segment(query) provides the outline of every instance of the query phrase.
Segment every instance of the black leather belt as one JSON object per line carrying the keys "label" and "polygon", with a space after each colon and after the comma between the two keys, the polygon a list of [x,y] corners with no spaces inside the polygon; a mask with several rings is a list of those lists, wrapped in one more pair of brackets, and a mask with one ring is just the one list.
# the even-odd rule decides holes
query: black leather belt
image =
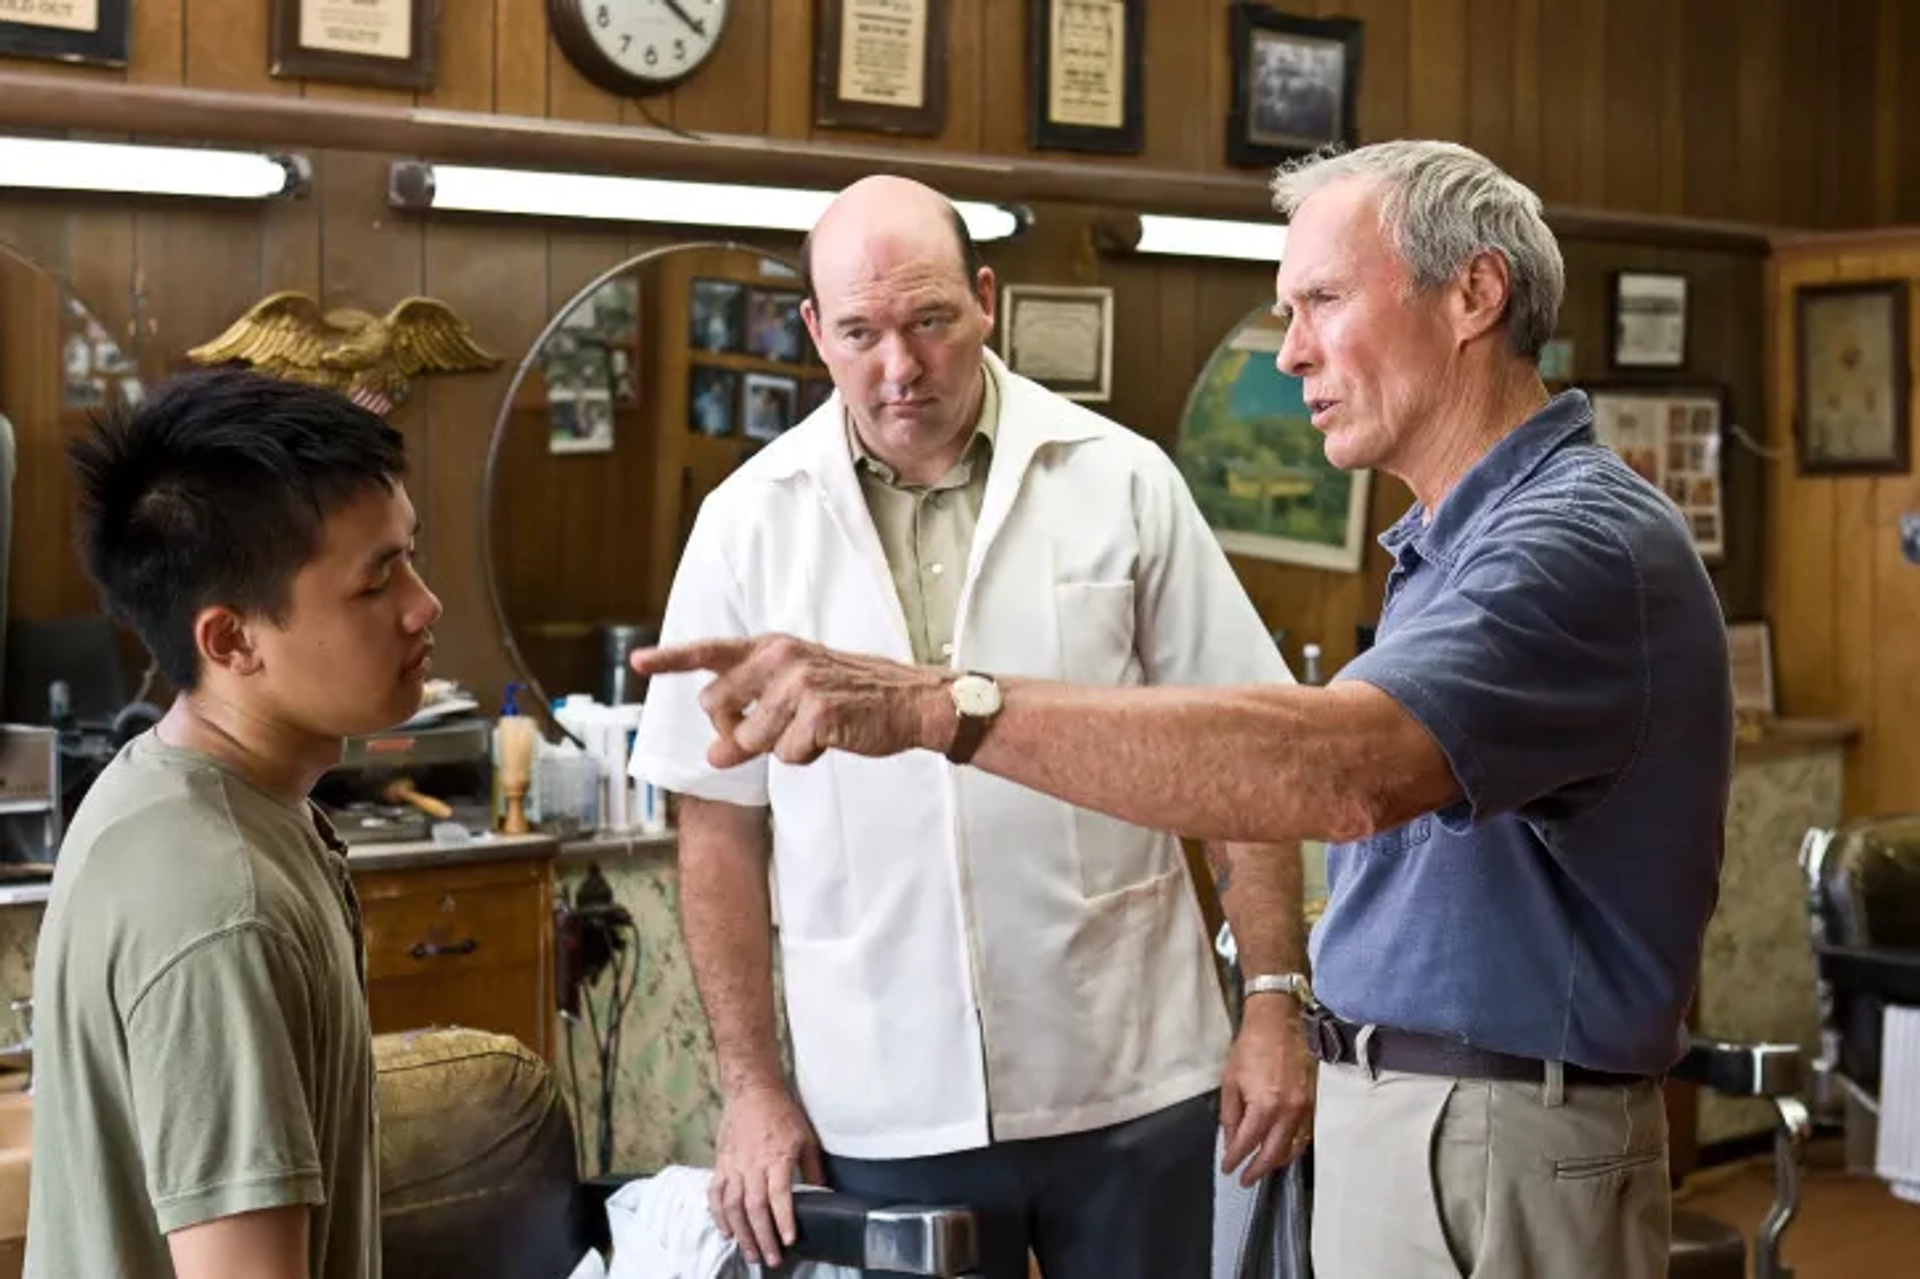
{"label": "black leather belt", "polygon": [[[1369,1065],[1375,1069],[1449,1077],[1544,1083],[1547,1069],[1544,1061],[1482,1049],[1445,1037],[1376,1026],[1366,1045],[1366,1062],[1358,1055],[1361,1026],[1341,1019],[1318,1003],[1303,1014],[1308,1045],[1314,1056],[1324,1063]],[[1606,1072],[1569,1063],[1563,1066],[1563,1080],[1566,1085],[1625,1086],[1644,1082],[1649,1076]]]}

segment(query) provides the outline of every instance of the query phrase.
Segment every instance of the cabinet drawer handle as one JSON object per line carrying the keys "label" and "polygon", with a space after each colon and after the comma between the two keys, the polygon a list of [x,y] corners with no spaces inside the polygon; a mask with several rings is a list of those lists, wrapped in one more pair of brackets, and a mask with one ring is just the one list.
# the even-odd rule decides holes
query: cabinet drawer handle
{"label": "cabinet drawer handle", "polygon": [[477,939],[470,937],[461,941],[450,943],[420,942],[411,947],[410,955],[418,961],[433,957],[451,955],[463,955],[473,953],[479,945]]}

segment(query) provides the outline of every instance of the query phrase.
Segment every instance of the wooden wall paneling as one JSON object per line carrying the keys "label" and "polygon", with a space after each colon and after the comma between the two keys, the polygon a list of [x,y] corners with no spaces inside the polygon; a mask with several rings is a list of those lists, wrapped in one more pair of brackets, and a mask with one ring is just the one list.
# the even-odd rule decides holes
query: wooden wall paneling
{"label": "wooden wall paneling", "polygon": [[1915,162],[1916,153],[1920,151],[1920,13],[1915,13],[1910,6],[1898,5],[1903,11],[1898,19],[1888,18],[1883,23],[1883,29],[1896,26],[1899,40],[1899,72],[1892,87],[1897,99],[1896,117],[1899,123],[1896,199],[1891,221],[1895,225],[1920,224],[1920,163]]}
{"label": "wooden wall paneling", "polygon": [[[646,101],[653,115],[686,132],[759,135],[768,131],[770,73],[773,64],[798,57],[797,50],[781,50],[771,43],[772,5],[765,3],[736,3],[729,6],[726,32],[709,63],[688,81],[675,88],[666,98]],[[628,123],[649,123],[636,103],[625,103],[625,117]]]}
{"label": "wooden wall paneling", "polygon": [[1192,102],[1198,98],[1200,84],[1208,87],[1206,100],[1212,108],[1207,114],[1207,135],[1203,152],[1205,168],[1219,171],[1231,171],[1233,167],[1226,163],[1226,125],[1232,100],[1231,5],[1221,4],[1207,7],[1209,22],[1204,26],[1188,18],[1188,40],[1205,33],[1206,79],[1187,86],[1175,101]]}
{"label": "wooden wall paneling", "polygon": [[483,505],[483,475],[489,439],[508,383],[541,318],[526,300],[545,296],[547,266],[544,240],[515,228],[434,224],[425,236],[423,271],[426,292],[447,302],[469,325],[477,341],[505,361],[498,370],[427,378],[423,390],[427,427],[426,455],[433,462],[410,481],[416,503],[433,533],[422,570],[444,605],[446,622],[438,628],[442,670],[454,675],[491,705],[512,675],[485,598],[488,565],[481,558],[481,524],[488,514]]}
{"label": "wooden wall paneling", "polygon": [[1679,129],[1664,127],[1663,110],[1666,60],[1679,54],[1665,44],[1661,13],[1672,7],[1667,0],[1607,0],[1603,11],[1604,89],[1605,187],[1599,202],[1651,210],[1661,206],[1662,155],[1668,138]]}
{"label": "wooden wall paneling", "polygon": [[772,137],[794,140],[806,140],[811,132],[813,68],[813,3],[790,3],[769,5],[766,110],[766,131]]}
{"label": "wooden wall paneling", "polygon": [[69,262],[66,279],[73,292],[115,340],[126,358],[138,361],[142,344],[138,322],[142,308],[136,285],[135,230],[136,214],[102,204],[74,212],[69,227]]}
{"label": "wooden wall paneling", "polygon": [[1780,89],[1783,27],[1787,10],[1783,0],[1742,0],[1732,31],[1736,48],[1735,108],[1737,120],[1737,142],[1734,167],[1735,217],[1762,218],[1782,208],[1781,152],[1791,123],[1783,117]]}
{"label": "wooden wall paneling", "polygon": [[[1144,46],[1147,53],[1142,76],[1145,109],[1143,163],[1171,169],[1204,170],[1219,163],[1224,153],[1224,123],[1231,93],[1228,82],[1214,78],[1215,51],[1208,44],[1215,34],[1212,22],[1197,21],[1191,7],[1149,2],[1146,13]],[[1216,60],[1225,67],[1224,37]],[[1203,101],[1207,109],[1193,109]],[[1183,102],[1189,109],[1174,108]],[[1022,7],[1031,0],[1018,0]]]}
{"label": "wooden wall paneling", "polygon": [[1736,156],[1750,136],[1743,128],[1735,97],[1739,66],[1739,44],[1728,35],[1746,20],[1740,7],[1742,0],[1690,0],[1687,4],[1672,6],[1683,13],[1682,63],[1685,86],[1683,119],[1685,166],[1683,201],[1688,212],[1707,217],[1734,217],[1739,207],[1735,182]]}
{"label": "wooden wall paneling", "polygon": [[[1870,0],[1868,15],[1860,22],[1872,44],[1873,55],[1870,62],[1855,61],[1857,51],[1843,60],[1849,79],[1865,79],[1860,73],[1871,64],[1873,95],[1870,108],[1872,197],[1870,206],[1864,210],[1873,224],[1885,224],[1895,221],[1902,167],[1902,125],[1909,116],[1902,111],[1900,88],[1905,64],[1903,42],[1908,6],[1900,0]],[[1847,123],[1857,123],[1857,118],[1848,112]]]}
{"label": "wooden wall paneling", "polygon": [[91,600],[74,598],[80,573],[72,542],[72,482],[62,451],[68,434],[62,411],[62,291],[57,278],[17,258],[0,257],[0,407],[14,428],[17,449],[11,563],[7,584],[10,615],[17,618],[52,618],[86,610]]}
{"label": "wooden wall paneling", "polygon": [[1516,27],[1513,0],[1469,0],[1463,32],[1464,75],[1467,100],[1462,139],[1516,176],[1514,73]]}
{"label": "wooden wall paneling", "polygon": [[[1028,91],[1030,58],[1029,21],[1030,0],[973,0],[981,11],[985,46],[980,79],[980,151],[989,154],[1026,156],[1030,108]],[[1143,71],[1143,94],[1150,118],[1152,99],[1144,87],[1148,75]],[[1159,55],[1149,42],[1148,57]],[[1071,154],[1048,151],[1046,155]]]}
{"label": "wooden wall paneling", "polygon": [[1538,190],[1544,167],[1544,147],[1555,143],[1549,132],[1544,128],[1540,85],[1542,73],[1541,0],[1512,0],[1512,124],[1512,162],[1509,171]]}
{"label": "wooden wall paneling", "polygon": [[436,38],[435,74],[433,88],[414,94],[418,106],[446,110],[495,111],[498,41],[503,31],[503,15],[492,0],[467,0],[459,5],[443,3],[440,8]]}
{"label": "wooden wall paneling", "polygon": [[[1408,84],[1410,117],[1418,122],[1421,136],[1469,142],[1469,78],[1468,5],[1465,0],[1421,0],[1409,9],[1409,44],[1419,54],[1411,60]],[[1363,48],[1363,77],[1366,70]]]}
{"label": "wooden wall paneling", "polygon": [[271,77],[268,67],[270,4],[263,2],[236,4],[231,0],[183,0],[182,16],[185,39],[184,75],[186,83],[195,88],[282,95],[299,95],[301,82]]}
{"label": "wooden wall paneling", "polygon": [[129,65],[126,78],[133,82],[179,85],[186,82],[187,35],[185,21],[185,0],[140,0],[129,5]]}
{"label": "wooden wall paneling", "polygon": [[1570,193],[1570,202],[1583,207],[1605,206],[1608,198],[1608,156],[1605,142],[1611,105],[1609,98],[1609,75],[1611,68],[1606,49],[1606,22],[1609,0],[1577,0],[1563,16],[1555,7],[1555,16],[1565,21],[1580,50],[1576,60],[1577,110],[1568,122],[1571,126],[1569,141],[1579,150],[1575,187]]}
{"label": "wooden wall paneling", "polygon": [[1688,144],[1687,95],[1686,4],[1662,4],[1657,7],[1658,38],[1664,46],[1662,65],[1659,135],[1660,156],[1657,210],[1663,214],[1678,215],[1685,209]]}
{"label": "wooden wall paneling", "polygon": [[1834,267],[1815,259],[1780,264],[1771,299],[1773,346],[1771,360],[1774,412],[1769,444],[1790,454],[1771,469],[1770,509],[1775,513],[1775,550],[1770,559],[1768,610],[1773,619],[1777,698],[1783,713],[1804,716],[1836,712],[1832,657],[1835,650],[1834,539],[1834,494],[1830,483],[1800,481],[1792,455],[1797,428],[1794,409],[1796,393],[1794,287],[1833,279]]}
{"label": "wooden wall paneling", "polygon": [[544,19],[544,10],[539,33],[540,46],[546,50],[547,78],[545,114],[555,118],[594,123],[619,123],[623,118],[624,101],[590,82],[574,67],[551,37]]}
{"label": "wooden wall paneling", "polygon": [[1547,203],[1582,204],[1586,183],[1583,171],[1594,141],[1585,136],[1581,114],[1581,70],[1590,51],[1583,43],[1583,23],[1585,6],[1600,0],[1559,0],[1540,24],[1539,82],[1544,149],[1536,190]]}
{"label": "wooden wall paneling", "polygon": [[494,0],[495,36],[493,68],[493,111],[512,116],[545,116],[549,109],[548,86],[551,45],[543,0]]}

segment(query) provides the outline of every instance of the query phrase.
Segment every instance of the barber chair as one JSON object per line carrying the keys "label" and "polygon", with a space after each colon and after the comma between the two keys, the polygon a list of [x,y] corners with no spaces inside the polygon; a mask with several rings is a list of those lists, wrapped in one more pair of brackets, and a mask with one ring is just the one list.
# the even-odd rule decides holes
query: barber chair
{"label": "barber chair", "polygon": [[1810,829],[1801,842],[1800,865],[1805,877],[1820,1024],[1820,1052],[1813,1066],[1812,1100],[1816,1113],[1844,1120],[1848,1171],[1874,1173],[1884,1009],[1890,1004],[1920,1006],[1920,813],[1859,820],[1839,827]]}
{"label": "barber chair", "polygon": [[[609,1249],[605,1200],[629,1178],[579,1179],[572,1120],[545,1063],[512,1037],[455,1027],[375,1036],[376,1084],[380,1123],[381,1232],[385,1273],[416,1279],[566,1279],[589,1249]],[[868,1268],[881,1273],[959,1279],[978,1266],[974,1219],[965,1209],[892,1205],[829,1192],[807,1192],[795,1199],[800,1234],[791,1259]]]}

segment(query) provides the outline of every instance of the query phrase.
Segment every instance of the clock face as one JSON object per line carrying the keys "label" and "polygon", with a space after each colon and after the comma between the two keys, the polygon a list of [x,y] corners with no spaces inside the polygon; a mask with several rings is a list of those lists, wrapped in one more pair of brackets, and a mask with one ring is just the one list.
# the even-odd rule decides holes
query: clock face
{"label": "clock face", "polygon": [[644,92],[676,82],[694,71],[715,51],[727,18],[728,0],[574,0],[573,8],[594,50],[617,79],[626,79],[628,91]]}

